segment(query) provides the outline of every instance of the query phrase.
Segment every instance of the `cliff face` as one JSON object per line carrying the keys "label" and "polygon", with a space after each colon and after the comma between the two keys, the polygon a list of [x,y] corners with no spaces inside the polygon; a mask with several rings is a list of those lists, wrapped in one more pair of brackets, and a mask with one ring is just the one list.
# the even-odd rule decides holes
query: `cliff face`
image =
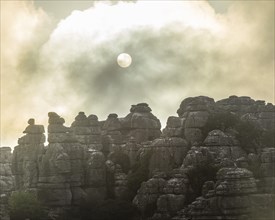
{"label": "cliff face", "polygon": [[0,219],[3,220],[7,220],[9,219],[8,214],[8,198],[13,190],[14,190],[14,186],[15,180],[13,175],[12,174],[11,165],[12,159],[11,148],[7,147],[4,147],[0,148]]}
{"label": "cliff face", "polygon": [[[65,127],[63,118],[55,113],[49,112],[48,139],[49,144],[45,146],[44,126],[35,124],[34,119],[30,119],[24,136],[20,138],[11,158],[10,148],[0,148],[0,181],[1,185],[0,194],[8,194],[13,190],[26,190],[35,193],[40,200],[55,212],[78,207],[86,200],[103,201],[109,198],[130,201],[139,209],[144,219],[258,219],[271,219],[274,214],[273,210],[275,177],[274,173],[275,153],[274,139],[268,142],[274,134],[275,114],[275,107],[271,104],[266,105],[264,101],[256,101],[248,97],[239,97],[233,96],[216,102],[211,98],[201,96],[183,100],[178,111],[178,117],[172,116],[168,118],[166,126],[161,133],[160,121],[151,113],[151,109],[145,102],[132,106],[128,115],[124,118],[118,118],[118,114],[110,114],[105,121],[98,121],[97,116],[93,115],[86,116],[84,112],[79,113],[70,127]],[[253,133],[252,137],[253,141],[245,139],[243,131]],[[1,211],[3,207],[5,196],[0,196]]]}

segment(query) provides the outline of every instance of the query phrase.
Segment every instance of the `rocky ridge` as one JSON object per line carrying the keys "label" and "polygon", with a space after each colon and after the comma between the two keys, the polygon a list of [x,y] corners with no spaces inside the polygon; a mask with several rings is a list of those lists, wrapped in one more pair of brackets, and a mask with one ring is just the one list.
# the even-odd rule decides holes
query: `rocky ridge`
{"label": "rocky ridge", "polygon": [[49,144],[45,146],[44,126],[35,124],[35,119],[30,119],[22,137],[18,139],[18,144],[11,155],[10,148],[0,148],[0,213],[1,219],[8,219],[7,206],[7,199],[13,191],[23,190],[32,192],[48,207],[58,215],[68,209],[78,208],[83,200],[91,199],[102,202],[108,198],[131,201],[140,211],[143,219],[237,219],[262,219],[271,220],[274,215],[273,207],[275,191],[274,187],[275,183],[274,165],[275,161],[274,141],[269,143],[260,139],[256,142],[254,147],[248,148],[241,139],[237,128],[230,126],[226,127],[226,121],[213,129],[207,130],[209,126],[209,120],[221,113],[236,117],[240,122],[255,126],[263,134],[268,134],[274,130],[275,118],[275,106],[261,101],[256,101],[248,97],[231,96],[226,99],[215,102],[212,98],[201,96],[183,100],[177,112],[178,116],[169,117],[165,128],[161,131],[160,121],[151,113],[151,109],[145,102],[132,106],[128,115],[120,119],[117,114],[111,113],[106,120],[99,122],[96,115],[86,116],[84,112],[79,113],[70,127],[64,127],[65,119],[53,112],[49,112],[48,139]]}

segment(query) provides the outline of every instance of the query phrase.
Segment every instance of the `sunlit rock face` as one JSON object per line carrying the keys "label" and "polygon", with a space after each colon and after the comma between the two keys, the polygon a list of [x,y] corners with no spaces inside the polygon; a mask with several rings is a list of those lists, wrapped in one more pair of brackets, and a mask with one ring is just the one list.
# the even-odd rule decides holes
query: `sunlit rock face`
{"label": "sunlit rock face", "polygon": [[23,133],[27,134],[17,140],[19,145],[15,147],[13,153],[12,166],[12,170],[15,177],[15,186],[17,190],[22,189],[37,189],[37,185],[39,176],[39,170],[38,166],[39,164],[39,160],[44,152],[45,148],[44,147],[45,138],[44,131],[44,126],[40,125],[35,125],[33,118],[28,121],[29,125],[26,128]]}
{"label": "sunlit rock face", "polygon": [[75,121],[71,124],[71,129],[75,137],[80,144],[85,145],[86,145],[89,151],[100,151],[102,150],[101,129],[98,119],[99,118],[95,115],[90,115],[87,117],[84,112],[79,112],[79,114],[75,117]]}
{"label": "sunlit rock face", "polygon": [[[80,113],[73,124],[72,129],[63,126],[64,120],[56,114],[51,113],[49,116],[49,127],[51,127],[51,136],[55,137],[49,144],[39,163],[40,177],[39,175],[38,195],[44,203],[53,206],[60,207],[74,205],[78,205],[82,200],[88,196],[105,197],[105,158],[98,145],[94,146],[92,130],[90,120],[88,120],[84,113]],[[52,129],[57,127],[60,129]],[[51,193],[53,191],[56,193]]]}

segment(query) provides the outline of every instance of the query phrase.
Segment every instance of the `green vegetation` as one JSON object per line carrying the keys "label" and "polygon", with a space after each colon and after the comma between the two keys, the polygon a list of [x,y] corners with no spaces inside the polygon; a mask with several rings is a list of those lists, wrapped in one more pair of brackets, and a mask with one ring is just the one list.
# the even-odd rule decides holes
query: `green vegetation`
{"label": "green vegetation", "polygon": [[252,123],[247,121],[242,121],[240,120],[236,126],[237,134],[236,136],[240,143],[240,146],[248,153],[252,153],[250,152],[256,153],[261,146],[260,140],[262,135],[262,129],[261,129]]}
{"label": "green vegetation", "polygon": [[220,113],[217,113],[210,115],[206,124],[203,129],[203,134],[205,138],[209,132],[216,129],[226,132],[230,129],[232,129],[236,131],[236,137],[239,141],[241,146],[245,151],[249,153],[252,152],[256,153],[258,150],[262,145],[261,141],[263,133],[263,130],[253,123],[248,121],[244,121],[240,119],[237,115],[229,112],[224,112]]}
{"label": "green vegetation", "polygon": [[218,112],[220,113],[215,113],[210,115],[205,126],[204,127],[202,131],[205,138],[207,138],[206,137],[210,131],[217,129],[223,131],[224,131],[231,128],[234,129],[240,120],[237,115],[227,112]]}
{"label": "green vegetation", "polygon": [[193,191],[193,195],[188,195],[188,199],[187,203],[189,203],[193,201],[196,198],[201,195],[201,192],[203,184],[207,181],[215,181],[217,170],[218,172],[218,167],[214,167],[213,165],[209,164],[208,165],[199,167],[196,167],[188,172],[188,178]]}
{"label": "green vegetation", "polygon": [[110,156],[110,160],[114,162],[115,164],[119,164],[121,167],[123,172],[127,174],[130,169],[130,161],[128,155],[120,151],[117,151],[113,152]]}
{"label": "green vegetation", "polygon": [[12,220],[27,220],[25,219],[34,220],[41,220],[46,219],[46,213],[44,208],[40,202],[37,199],[35,195],[29,192],[26,192],[20,191],[18,192],[14,192],[11,196],[9,200],[10,215],[11,219]]}

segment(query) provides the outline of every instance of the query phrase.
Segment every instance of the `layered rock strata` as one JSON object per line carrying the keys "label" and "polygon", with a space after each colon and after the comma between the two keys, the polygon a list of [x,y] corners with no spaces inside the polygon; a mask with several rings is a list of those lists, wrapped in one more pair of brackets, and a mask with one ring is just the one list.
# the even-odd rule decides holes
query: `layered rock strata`
{"label": "layered rock strata", "polygon": [[[37,193],[39,199],[52,208],[68,209],[79,206],[83,200],[88,199],[99,201],[109,198],[121,200],[135,197],[133,201],[146,219],[236,219],[271,220],[274,215],[273,207],[275,178],[274,171],[274,141],[259,140],[257,151],[244,151],[236,131],[230,128],[210,131],[204,132],[210,119],[218,113],[227,113],[238,117],[242,122],[247,121],[271,137],[274,126],[275,106],[261,101],[256,101],[248,97],[241,97],[233,96],[216,102],[211,98],[203,96],[184,99],[177,112],[179,117],[172,116],[168,118],[166,126],[161,134],[161,123],[152,113],[151,108],[145,103],[140,103],[131,107],[130,112],[126,117],[120,119],[116,113],[111,113],[105,121],[99,121],[96,115],[86,116],[84,112],[79,112],[70,128],[64,125],[65,119],[53,112],[49,112],[48,139],[49,145],[44,145],[45,140],[44,129],[43,125],[36,125],[34,119],[30,119],[23,137],[19,139],[12,156],[12,162],[6,162],[11,155],[8,148],[0,149],[0,195],[7,194],[13,190],[30,190]],[[141,178],[141,174],[143,182],[136,195],[130,195],[129,191],[128,178]],[[7,203],[8,197],[2,196],[0,200],[0,211]],[[133,170],[140,169],[140,173],[134,174]],[[12,176],[10,170],[12,166]]]}
{"label": "layered rock strata", "polygon": [[8,209],[8,198],[11,193],[14,189],[14,178],[12,174],[11,164],[12,162],[12,157],[11,148],[9,147],[0,147],[0,219],[3,220],[9,220]]}

